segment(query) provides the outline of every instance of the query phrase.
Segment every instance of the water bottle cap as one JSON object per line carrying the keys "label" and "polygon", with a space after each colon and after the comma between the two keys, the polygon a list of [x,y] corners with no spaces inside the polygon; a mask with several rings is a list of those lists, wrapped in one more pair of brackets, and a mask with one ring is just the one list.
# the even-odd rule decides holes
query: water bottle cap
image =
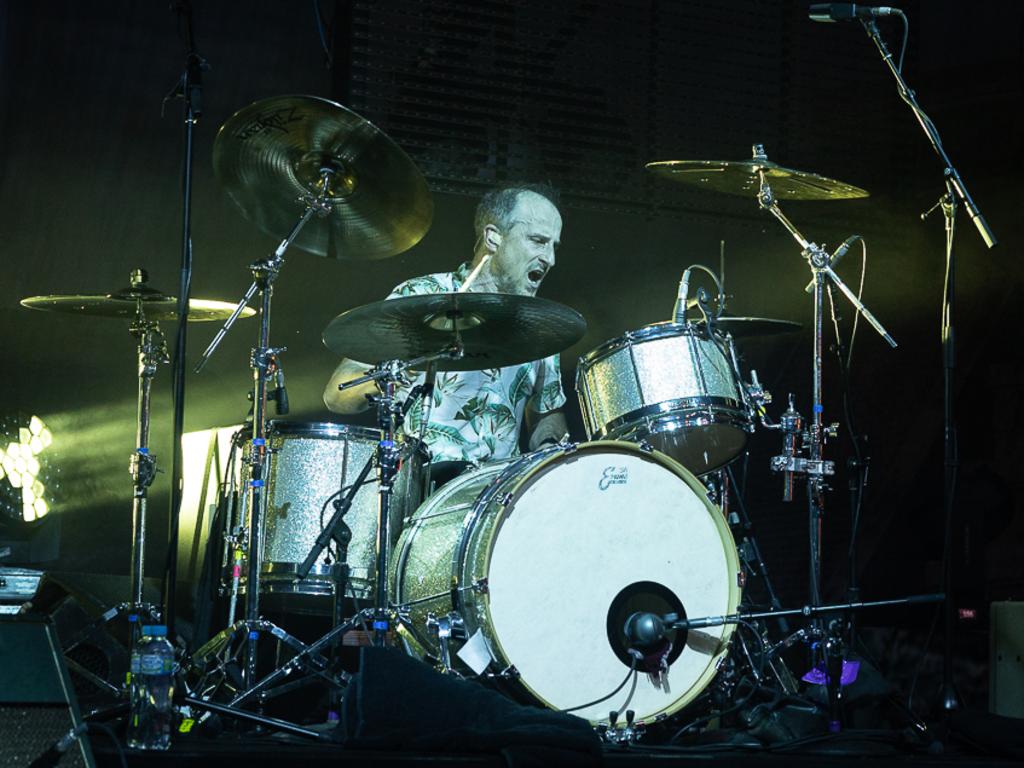
{"label": "water bottle cap", "polygon": [[142,636],[159,637],[165,637],[167,633],[167,629],[165,625],[146,625],[142,627]]}

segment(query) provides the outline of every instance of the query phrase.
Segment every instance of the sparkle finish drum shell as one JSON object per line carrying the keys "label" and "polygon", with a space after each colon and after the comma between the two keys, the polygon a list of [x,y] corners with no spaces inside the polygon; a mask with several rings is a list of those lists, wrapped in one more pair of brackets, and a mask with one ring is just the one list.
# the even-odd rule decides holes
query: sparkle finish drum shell
{"label": "sparkle finish drum shell", "polygon": [[[305,579],[297,582],[296,573],[335,511],[331,501],[356,480],[366,461],[374,455],[380,434],[376,429],[331,423],[306,423],[273,421],[268,431],[269,456],[263,508],[264,512],[261,589],[265,593],[286,593],[308,595],[332,595],[334,587],[325,549]],[[350,573],[348,593],[358,598],[372,598],[375,583],[378,487],[375,470],[371,471],[363,486],[358,489],[344,521],[353,532],[347,554]],[[423,499],[427,461],[425,450],[407,447],[395,482],[391,505],[392,544],[399,538],[402,520],[413,512]]]}
{"label": "sparkle finish drum shell", "polygon": [[656,323],[607,342],[578,360],[576,387],[587,435],[592,439],[619,439],[645,441],[699,475],[716,470],[740,454],[754,425],[727,341],[711,336],[695,326],[672,323]]}

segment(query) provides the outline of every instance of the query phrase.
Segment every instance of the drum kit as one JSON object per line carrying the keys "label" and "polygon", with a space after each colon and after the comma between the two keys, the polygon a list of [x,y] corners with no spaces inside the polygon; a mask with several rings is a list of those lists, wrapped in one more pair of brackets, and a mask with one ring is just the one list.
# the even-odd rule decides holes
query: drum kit
{"label": "drum kit", "polygon": [[[723,316],[724,294],[712,305],[704,291],[691,300],[688,285],[692,267],[682,277],[675,316],[605,342],[579,359],[575,381],[588,441],[552,444],[535,452],[471,468],[432,493],[427,481],[429,454],[422,441],[402,430],[403,415],[420,394],[430,400],[432,373],[502,367],[537,360],[575,345],[586,332],[583,317],[563,304],[537,297],[468,292],[419,295],[376,302],[340,313],[322,333],[328,350],[374,366],[342,389],[375,382],[377,428],[270,420],[267,400],[284,348],[270,346],[271,297],[289,246],[337,259],[378,259],[398,254],[418,242],[430,225],[433,206],[424,180],[410,158],[373,124],[338,104],[311,96],[287,96],[255,102],[222,125],[214,146],[214,171],[244,216],[266,233],[289,232],[272,255],[249,266],[254,280],[238,304],[192,300],[187,319],[225,321],[196,367],[201,369],[238,317],[258,315],[258,337],[250,361],[254,381],[252,421],[236,435],[238,469],[221,494],[239,500],[222,524],[221,587],[229,597],[228,624],[187,660],[191,705],[236,709],[296,685],[295,672],[342,690],[349,676],[335,657],[347,634],[362,631],[367,643],[399,645],[446,673],[487,680],[521,700],[581,716],[613,732],[619,712],[628,711],[626,737],[684,710],[733,664],[731,641],[746,624],[739,608],[748,570],[730,530],[737,515],[727,509],[729,464],[742,453],[757,422],[782,432],[785,450],[771,464],[788,478],[806,475],[812,512],[812,552],[819,552],[824,478],[834,470],[822,453],[821,328],[826,282],[836,285],[891,344],[891,338],[831,269],[832,256],[804,238],[782,213],[777,200],[836,200],[866,196],[858,187],[770,163],[759,146],[746,162],[673,161],[650,163],[650,171],[678,182],[727,194],[750,195],[789,230],[811,268],[816,319],[812,419],[806,426],[792,404],[778,424],[767,419],[768,392],[742,377],[733,339],[793,331],[800,325],[782,320]],[[145,272],[135,271],[129,288],[99,296],[35,296],[21,302],[29,308],[126,318],[138,343],[138,430],[130,467],[134,483],[131,597],[123,611],[157,618],[160,609],[141,600],[146,498],[156,467],[148,448],[151,381],[167,355],[158,321],[179,317],[176,301],[147,286]],[[315,642],[305,643],[263,617],[260,601],[270,595],[333,597],[332,628]],[[265,675],[257,643],[269,636],[293,652]],[[626,676],[633,683],[625,705],[608,712]],[[427,371],[425,382],[400,398],[412,371]],[[811,573],[811,607],[821,608],[816,561]],[[762,657],[771,645],[763,624],[753,632]]]}

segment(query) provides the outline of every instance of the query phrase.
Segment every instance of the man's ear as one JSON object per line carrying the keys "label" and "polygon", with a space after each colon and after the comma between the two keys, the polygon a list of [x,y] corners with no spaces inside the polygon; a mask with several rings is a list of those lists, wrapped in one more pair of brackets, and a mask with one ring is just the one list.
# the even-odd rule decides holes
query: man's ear
{"label": "man's ear", "polygon": [[500,245],[502,240],[502,235],[498,228],[491,223],[484,228],[484,242],[488,251],[495,252]]}

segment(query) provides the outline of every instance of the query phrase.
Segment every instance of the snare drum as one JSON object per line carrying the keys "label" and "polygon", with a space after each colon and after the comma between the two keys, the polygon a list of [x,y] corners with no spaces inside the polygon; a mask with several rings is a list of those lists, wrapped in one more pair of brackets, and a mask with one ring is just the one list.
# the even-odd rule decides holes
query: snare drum
{"label": "snare drum", "polygon": [[663,322],[650,325],[607,342],[578,360],[576,387],[588,437],[646,441],[699,476],[719,468],[740,454],[754,425],[726,340],[713,337],[694,325]]}
{"label": "snare drum", "polygon": [[[331,501],[346,493],[376,449],[380,433],[374,429],[330,423],[303,423],[273,421],[268,432],[269,453],[264,503],[261,591],[267,593],[288,593],[308,595],[331,595],[334,585],[327,562],[328,550],[324,550],[305,579],[296,581],[296,572],[313,547],[317,538],[335,511]],[[352,535],[347,551],[347,561],[350,567],[349,593],[358,598],[372,598],[376,581],[376,546],[379,484],[372,469],[362,487],[358,489],[344,520]],[[400,533],[402,520],[413,513],[422,500],[427,462],[426,451],[408,446],[393,486],[390,527],[394,544]]]}
{"label": "snare drum", "polygon": [[[410,620],[411,644],[439,656],[438,639],[427,630],[427,613],[442,616],[454,610],[464,619],[467,638],[455,655],[474,673],[495,672],[510,694],[555,709],[573,708],[611,694],[629,672],[631,661],[623,631],[627,618],[637,610],[696,617],[734,613],[740,598],[740,566],[732,537],[719,509],[709,502],[704,488],[692,474],[664,455],[627,442],[606,441],[551,448],[463,473],[429,498],[405,526],[394,559],[393,597]],[[726,651],[733,627],[719,627],[669,634],[674,643],[666,679],[658,684],[646,673],[639,673],[629,705],[639,722],[649,723],[687,705],[708,685]],[[625,689],[613,698],[576,711],[581,716],[600,723],[626,697]]]}

